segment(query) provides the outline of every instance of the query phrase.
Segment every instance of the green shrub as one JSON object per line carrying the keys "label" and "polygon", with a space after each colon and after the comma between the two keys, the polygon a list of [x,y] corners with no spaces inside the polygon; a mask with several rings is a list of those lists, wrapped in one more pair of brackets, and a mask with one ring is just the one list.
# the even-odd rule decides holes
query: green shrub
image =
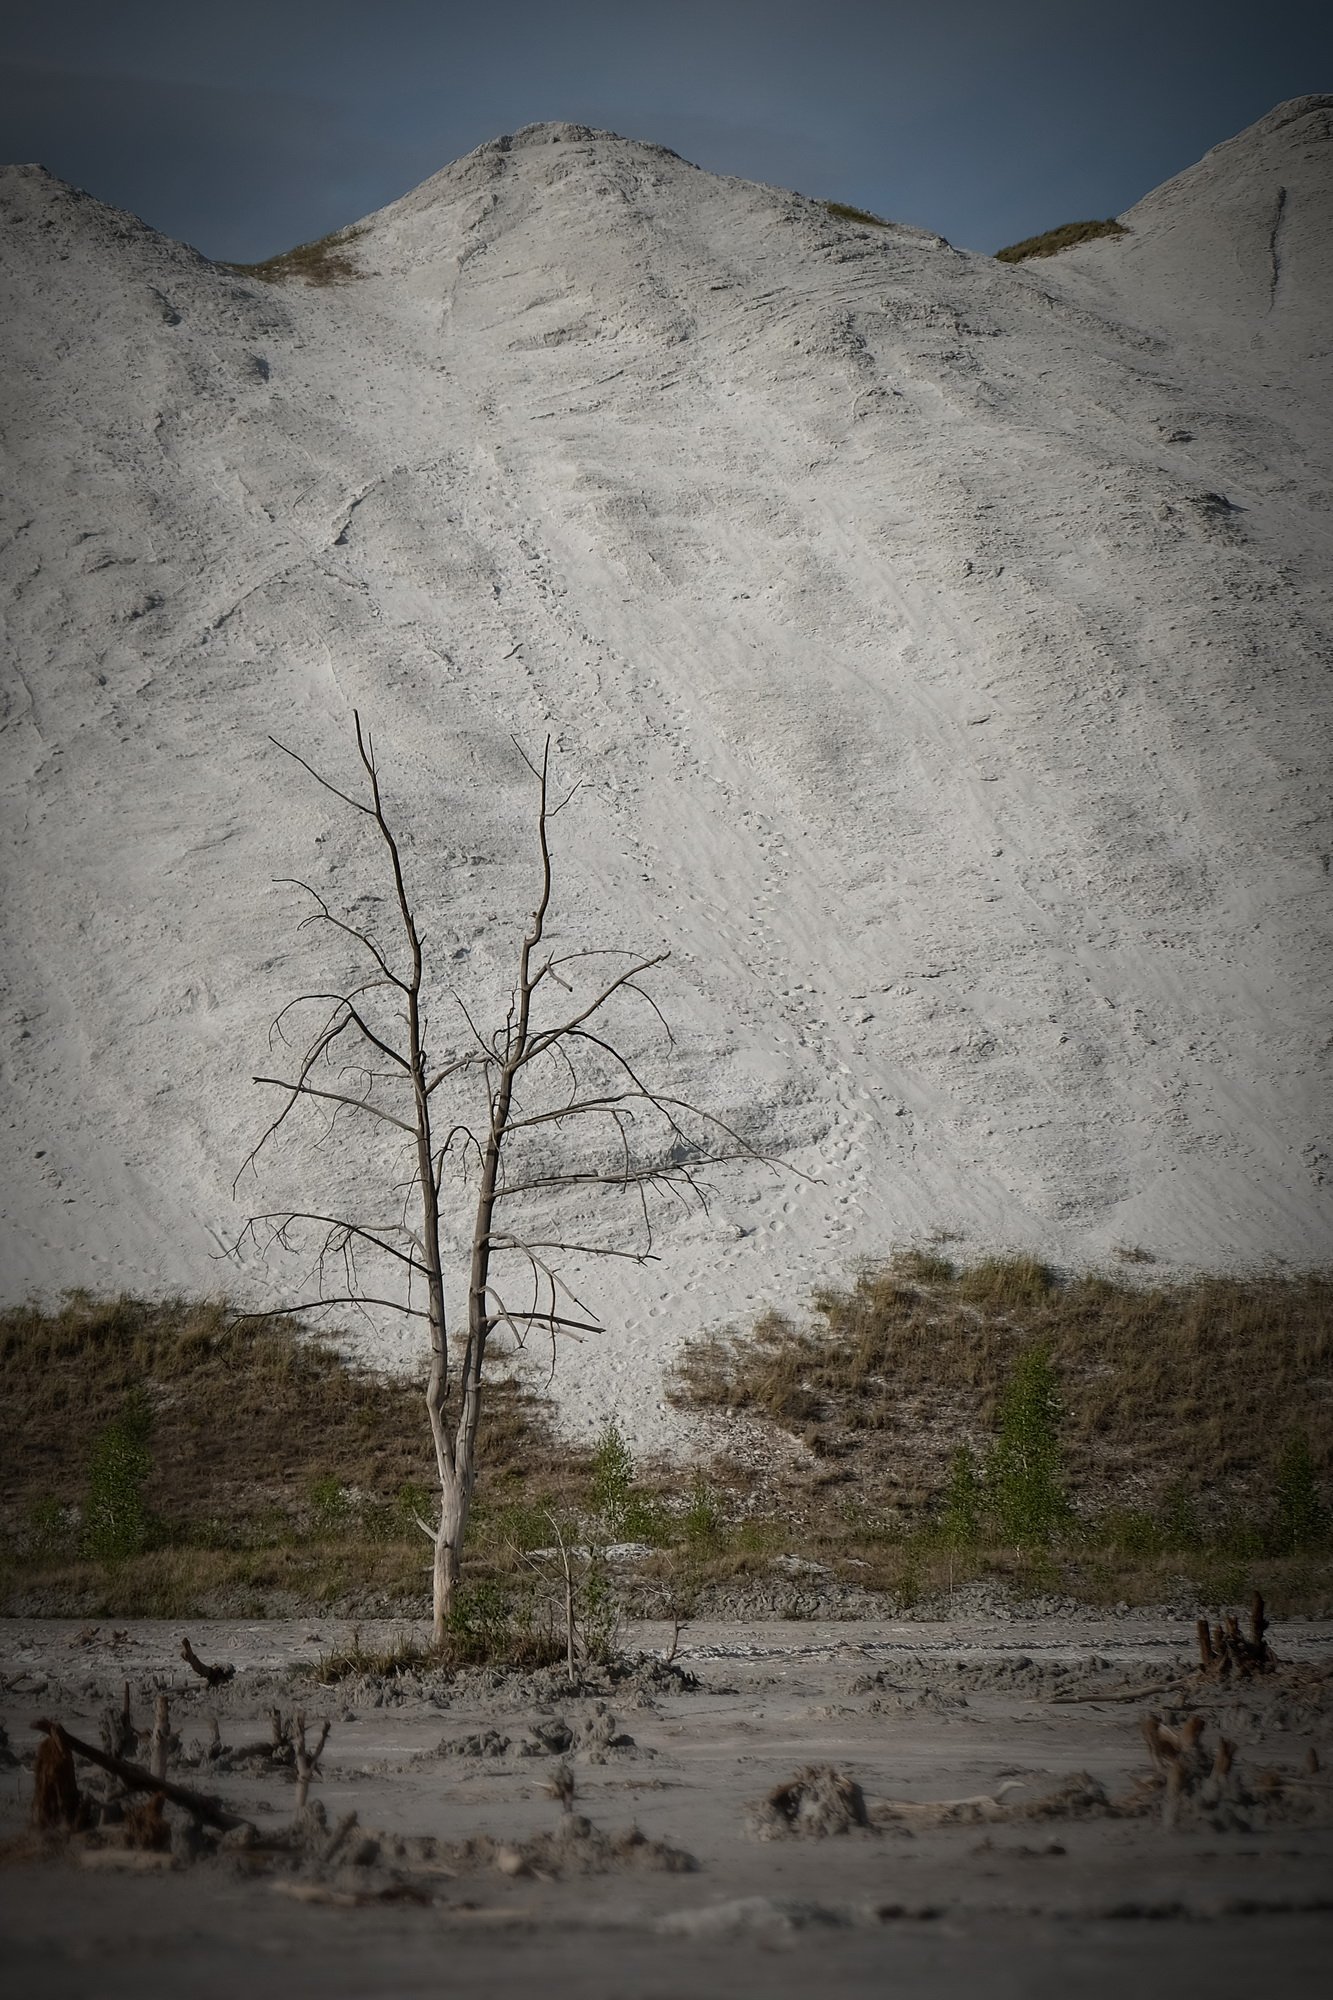
{"label": "green shrub", "polygon": [[86,1554],[98,1560],[115,1561],[141,1554],[149,1544],[150,1524],[144,1489],[153,1467],[149,1444],[153,1421],[151,1406],[142,1390],[132,1390],[125,1398],[121,1413],[97,1434],[90,1452],[87,1498],[83,1518],[83,1547]]}
{"label": "green shrub", "polygon": [[1274,1483],[1274,1526],[1275,1554],[1296,1554],[1314,1547],[1322,1538],[1325,1516],[1316,1481],[1314,1458],[1306,1434],[1293,1432],[1285,1442],[1278,1460]]}
{"label": "green shrub", "polygon": [[612,1540],[624,1539],[626,1519],[632,1507],[635,1469],[629,1445],[614,1419],[606,1425],[597,1440],[591,1466],[590,1497]]}
{"label": "green shrub", "polygon": [[1178,1552],[1197,1548],[1204,1538],[1196,1498],[1182,1481],[1174,1481],[1166,1488],[1162,1498],[1160,1513],[1164,1547]]}
{"label": "green shrub", "polygon": [[681,1520],[681,1526],[687,1544],[697,1552],[716,1548],[722,1539],[723,1519],[718,1501],[702,1469],[695,1468],[689,1502]]}
{"label": "green shrub", "polygon": [[998,1405],[998,1436],[987,1470],[987,1491],[1001,1534],[1018,1548],[1048,1546],[1058,1530],[1070,1524],[1071,1510],[1060,1476],[1059,1401],[1056,1379],[1048,1348],[1036,1342],[1019,1354]]}
{"label": "green shrub", "polygon": [[551,1513],[549,1508],[541,1503],[520,1498],[511,1499],[493,1510],[486,1506],[484,1494],[473,1509],[468,1524],[468,1542],[473,1548],[494,1547],[522,1554],[548,1546],[552,1540]]}
{"label": "green shrub", "polygon": [[586,1573],[576,1594],[575,1615],[577,1632],[586,1661],[604,1665],[615,1654],[622,1624],[623,1608],[620,1596],[600,1554],[594,1551],[588,1561]]}
{"label": "green shrub", "polygon": [[971,1447],[963,1446],[956,1451],[951,1462],[949,1482],[939,1526],[940,1538],[948,1549],[959,1551],[974,1547],[979,1539],[984,1491],[980,1468]]}
{"label": "green shrub", "polygon": [[673,1524],[663,1508],[637,1487],[635,1463],[627,1441],[616,1422],[610,1421],[599,1437],[592,1458],[589,1497],[598,1519],[597,1527],[607,1542],[634,1541],[660,1546],[671,1539]]}
{"label": "green shrub", "polygon": [[322,1535],[339,1535],[347,1533],[357,1522],[358,1509],[350,1491],[331,1475],[314,1480],[310,1489],[311,1523],[315,1532]]}
{"label": "green shrub", "polygon": [[391,1644],[376,1647],[363,1645],[360,1626],[356,1626],[350,1642],[328,1654],[321,1655],[314,1673],[321,1684],[326,1685],[348,1679],[390,1679],[409,1672],[427,1669],[438,1664],[434,1656],[416,1641],[400,1633]]}
{"label": "green shrub", "polygon": [[1168,1540],[1162,1521],[1148,1509],[1127,1508],[1109,1510],[1096,1523],[1096,1538],[1102,1546],[1130,1558],[1153,1558],[1165,1552]]}
{"label": "green shrub", "polygon": [[19,1536],[20,1547],[26,1556],[37,1561],[59,1560],[75,1553],[80,1539],[77,1513],[75,1509],[53,1498],[46,1498],[31,1502],[26,1511],[26,1517]]}
{"label": "green shrub", "polygon": [[549,1616],[537,1619],[530,1594],[526,1589],[505,1585],[493,1578],[476,1577],[461,1583],[447,1627],[446,1656],[451,1665],[509,1666],[531,1668],[552,1664],[563,1656],[563,1642],[557,1639]]}

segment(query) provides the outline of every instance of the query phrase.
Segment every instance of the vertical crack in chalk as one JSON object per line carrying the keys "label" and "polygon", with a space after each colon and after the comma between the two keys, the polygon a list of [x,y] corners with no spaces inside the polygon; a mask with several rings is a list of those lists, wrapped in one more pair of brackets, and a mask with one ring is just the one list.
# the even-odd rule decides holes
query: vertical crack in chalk
{"label": "vertical crack in chalk", "polygon": [[1280,262],[1278,248],[1279,237],[1284,219],[1287,195],[1286,186],[1279,186],[1274,216],[1270,232],[1268,246],[1270,261],[1270,296],[1267,310],[1270,314],[1274,308],[1280,273]]}

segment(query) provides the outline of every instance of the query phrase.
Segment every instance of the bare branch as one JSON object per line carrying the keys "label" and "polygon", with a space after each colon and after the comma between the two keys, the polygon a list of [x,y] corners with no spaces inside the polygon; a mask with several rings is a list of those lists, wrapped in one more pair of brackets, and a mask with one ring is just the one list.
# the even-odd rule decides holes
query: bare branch
{"label": "bare branch", "polygon": [[[368,1306],[380,1307],[408,1317],[429,1320],[429,1312],[411,1306],[402,1301],[358,1293],[340,1295],[322,1295],[312,1300],[284,1304],[280,1310],[284,1317],[324,1311],[339,1305],[345,1305],[363,1309]],[[240,1311],[232,1314],[232,1318],[237,1322],[274,1317],[274,1308],[260,1311]]]}
{"label": "bare branch", "polygon": [[373,818],[371,809],[337,787],[298,753],[271,735],[268,740],[305,769],[326,790],[359,813]]}
{"label": "bare branch", "polygon": [[430,1097],[440,1084],[455,1075],[477,1067],[480,1063],[492,1060],[490,1052],[485,1049],[483,1044],[482,1052],[471,1052],[465,1056],[457,1058],[438,1070],[425,1084],[425,1096]]}
{"label": "bare branch", "polygon": [[[557,1027],[542,1031],[534,1037],[530,1051],[523,1060],[528,1061],[545,1051],[548,1046],[569,1036],[585,1022],[607,1005],[610,1000],[640,975],[666,962],[670,956],[670,952],[664,951],[653,957],[638,961],[605,986],[594,999],[568,1020]],[[653,1007],[661,1020],[660,1011]]]}
{"label": "bare branch", "polygon": [[[535,1128],[544,1124],[561,1123],[576,1117],[596,1114],[615,1117],[617,1108],[632,1103],[640,1103],[655,1107],[659,1100],[654,1094],[643,1088],[605,1094],[601,1097],[574,1100],[545,1111],[529,1114],[511,1121],[511,1131]],[[709,1114],[699,1113],[706,1118]]]}
{"label": "bare branch", "polygon": [[[251,1080],[258,1084],[280,1088],[290,1092],[293,1100],[304,1097],[334,1102],[371,1115],[414,1135],[416,1129],[414,1125],[366,1099],[358,1099],[344,1094],[319,1089],[305,1083],[293,1083],[288,1080],[264,1076],[255,1076]],[[290,1104],[269,1129],[274,1132],[290,1110]]]}
{"label": "bare branch", "polygon": [[[286,1231],[294,1224],[303,1222],[329,1225],[330,1237],[326,1239],[326,1248],[337,1234],[357,1237],[418,1272],[424,1272],[428,1267],[377,1233],[374,1226],[360,1225],[346,1218],[301,1210],[277,1210],[249,1217],[237,1243],[244,1241],[248,1234],[256,1242],[258,1225],[266,1224],[273,1226],[273,1240],[285,1242]],[[401,1232],[414,1242],[419,1241],[410,1229],[398,1224],[383,1226]]]}
{"label": "bare branch", "polygon": [[495,1231],[489,1239],[492,1249],[501,1252],[513,1251],[522,1254],[540,1251],[623,1259],[638,1264],[657,1260],[644,1253],[596,1244],[549,1239],[531,1239],[514,1237]]}
{"label": "bare branch", "polygon": [[371,955],[389,982],[404,992],[408,991],[405,983],[392,970],[382,952],[369,933],[335,916],[323,898],[313,886],[298,878],[276,878],[281,883],[299,888],[309,895],[319,906],[318,910],[299,924],[297,929],[304,929],[312,923],[323,922],[335,930],[349,937]]}

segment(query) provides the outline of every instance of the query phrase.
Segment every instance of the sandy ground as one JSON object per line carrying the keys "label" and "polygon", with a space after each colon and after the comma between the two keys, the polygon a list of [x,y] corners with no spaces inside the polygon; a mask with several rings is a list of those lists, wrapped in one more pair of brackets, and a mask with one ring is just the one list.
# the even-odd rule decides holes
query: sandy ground
{"label": "sandy ground", "polygon": [[[1024,1806],[1082,1772],[1119,1798],[1148,1770],[1138,1717],[1171,1699],[1112,1700],[1126,1689],[1161,1687],[1190,1662],[1189,1624],[1138,1616],[1013,1624],[772,1624],[689,1627],[677,1660],[699,1683],[673,1691],[660,1674],[607,1693],[608,1708],[535,1685],[321,1683],[293,1673],[351,1638],[338,1624],[209,1624],[190,1633],[203,1658],[235,1661],[237,1679],[217,1696],[193,1682],[177,1656],[180,1632],[159,1623],[113,1628],[12,1621],[0,1628],[4,1715],[13,1748],[26,1756],[39,1712],[95,1740],[99,1713],[129,1679],[139,1722],[165,1687],[186,1751],[216,1712],[226,1745],[263,1737],[272,1702],[333,1720],[317,1794],[329,1826],[356,1812],[338,1867],[235,1852],[147,1878],[67,1859],[0,1869],[0,1901],[10,1993],[41,1996],[146,1994],[417,1993],[447,1980],[477,1993],[899,1992],[1020,1994],[1250,1990],[1280,1963],[1285,1995],[1323,1990],[1332,1935],[1333,1792],[1307,1770],[1311,1748],[1328,1772],[1333,1746],[1329,1709],[1274,1689],[1205,1698],[1209,1742],[1222,1730],[1236,1740],[1240,1806],[1188,1813],[1169,1830],[1157,1805],[1141,1817],[1020,1816]],[[940,1825],[913,1815],[837,1837],[759,1841],[748,1827],[746,1807],[809,1763],[832,1765],[860,1781],[873,1820],[887,1803],[1002,1795],[1004,1811]],[[470,1865],[453,1844],[484,1834],[514,1853],[565,1824],[546,1788],[559,1757],[523,1751],[562,1719],[574,1733],[575,1812],[607,1836],[629,1826],[696,1859],[689,1873],[643,1865],[648,1849],[589,1874],[563,1863],[508,1877],[489,1847]],[[210,1776],[172,1767],[252,1818],[268,1844],[292,1824],[292,1781],[278,1772]],[[1299,1624],[1269,1634],[1284,1662],[1328,1661],[1333,1627]],[[33,1780],[22,1765],[0,1775],[0,1826],[8,1836],[24,1826]],[[1290,1774],[1282,1806],[1258,1804],[1264,1768]],[[441,1750],[487,1734],[509,1745],[492,1756]],[[645,1625],[629,1643],[660,1652],[665,1631]],[[407,1885],[427,1900],[357,1902]],[[293,1881],[346,1902],[295,1902]],[[633,1742],[578,1748],[585,1736],[612,1732]]]}

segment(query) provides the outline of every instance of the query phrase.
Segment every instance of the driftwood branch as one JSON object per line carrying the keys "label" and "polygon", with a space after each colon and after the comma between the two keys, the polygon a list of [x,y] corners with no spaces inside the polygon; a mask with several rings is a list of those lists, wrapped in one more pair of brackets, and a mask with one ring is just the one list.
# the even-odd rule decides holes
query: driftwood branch
{"label": "driftwood branch", "polygon": [[234,1676],[236,1670],[233,1664],[221,1664],[209,1665],[202,1661],[194,1650],[188,1637],[181,1637],[180,1657],[211,1687],[216,1687],[230,1681]]}
{"label": "driftwood branch", "polygon": [[92,1763],[119,1779],[128,1789],[160,1794],[199,1821],[225,1831],[246,1827],[253,1831],[253,1823],[223,1807],[217,1800],[155,1775],[141,1766],[107,1754],[67,1732],[58,1722],[40,1717],[30,1726],[43,1733],[59,1747]]}

